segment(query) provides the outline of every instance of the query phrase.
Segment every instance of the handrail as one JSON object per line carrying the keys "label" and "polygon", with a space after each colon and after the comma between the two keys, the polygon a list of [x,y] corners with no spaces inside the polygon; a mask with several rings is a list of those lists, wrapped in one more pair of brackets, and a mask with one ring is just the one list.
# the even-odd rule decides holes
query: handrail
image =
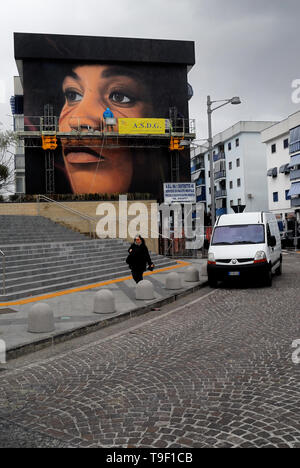
{"label": "handrail", "polygon": [[6,289],[6,283],[5,285],[6,277],[6,261],[5,259],[6,257],[3,251],[1,249],[0,251],[0,255],[2,255],[2,269],[3,273],[2,282],[3,287],[2,292],[3,290],[2,294],[5,295]]}
{"label": "handrail", "polygon": [[71,208],[44,195],[37,195],[38,211],[38,215],[40,215],[40,208],[39,204],[41,199],[48,201],[46,202],[51,202],[61,207],[67,211],[72,212],[72,213],[77,215],[88,222],[89,224],[89,231],[90,237],[93,237],[92,234],[91,222],[94,222],[96,224],[97,221],[96,218],[91,217]]}
{"label": "handrail", "polygon": [[[64,209],[75,214],[89,222],[90,237],[94,237],[92,235],[91,222],[97,223],[97,219],[93,217],[84,214],[67,206],[48,197],[44,195],[39,194],[38,196],[37,194],[38,211],[38,215],[40,215],[40,208],[39,203],[41,199],[43,199],[49,202],[55,203]],[[163,234],[158,232],[151,229],[150,228],[151,234],[155,234],[164,239],[170,241],[170,245],[168,249],[167,248],[167,252],[169,252],[175,240],[169,237],[168,237]],[[123,224],[125,223],[120,220],[122,219],[118,219],[119,224]],[[96,233],[96,228],[95,230],[95,235]]]}

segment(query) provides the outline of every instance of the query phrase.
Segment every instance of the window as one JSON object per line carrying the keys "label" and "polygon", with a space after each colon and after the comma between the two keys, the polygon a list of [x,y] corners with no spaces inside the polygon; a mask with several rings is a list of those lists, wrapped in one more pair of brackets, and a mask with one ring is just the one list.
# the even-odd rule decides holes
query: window
{"label": "window", "polygon": [[285,199],[287,200],[291,200],[291,196],[289,194],[289,190],[285,190]]}
{"label": "window", "polygon": [[238,199],[238,203],[237,201],[238,205],[241,205],[241,199]]}
{"label": "window", "polygon": [[229,170],[232,170],[232,162],[229,162]]}
{"label": "window", "polygon": [[17,155],[19,154],[15,155],[15,169],[25,169],[25,156],[23,155]]}
{"label": "window", "polygon": [[15,181],[16,183],[16,193],[25,193],[25,177],[16,177]]}
{"label": "window", "polygon": [[273,192],[273,202],[278,202],[278,192]]}
{"label": "window", "polygon": [[237,147],[239,147],[239,139],[238,137],[235,141],[236,148]]}
{"label": "window", "polygon": [[234,203],[233,200],[230,200],[230,206],[232,207]]}
{"label": "window", "polygon": [[230,152],[231,148],[231,143],[232,142],[228,143],[228,149]]}
{"label": "window", "polygon": [[230,181],[230,189],[233,189],[233,181]]}
{"label": "window", "polygon": [[213,237],[212,241],[212,245],[227,245],[257,244],[264,243],[265,239],[264,226],[261,224],[255,224],[253,225],[243,225],[221,226],[215,228]]}
{"label": "window", "polygon": [[237,186],[240,187],[241,185],[241,179],[237,179]]}
{"label": "window", "polygon": [[239,167],[240,167],[240,161],[239,157],[236,161],[236,166]]}
{"label": "window", "polygon": [[286,139],[284,140],[283,141],[283,148],[285,149],[289,147],[289,141],[290,140]]}
{"label": "window", "polygon": [[276,144],[272,144],[271,149],[271,153],[273,153],[271,154],[276,153]]}

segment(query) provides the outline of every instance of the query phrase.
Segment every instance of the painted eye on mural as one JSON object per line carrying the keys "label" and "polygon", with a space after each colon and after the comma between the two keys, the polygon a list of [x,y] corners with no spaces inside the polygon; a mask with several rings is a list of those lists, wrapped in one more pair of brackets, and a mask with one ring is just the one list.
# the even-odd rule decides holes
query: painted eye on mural
{"label": "painted eye on mural", "polygon": [[69,104],[75,103],[81,101],[83,96],[81,94],[74,90],[69,89],[69,90],[67,89],[64,94],[65,94],[66,99]]}
{"label": "painted eye on mural", "polygon": [[116,91],[110,93],[109,98],[113,103],[118,104],[131,104],[135,102],[135,99],[132,97],[124,94],[124,93]]}

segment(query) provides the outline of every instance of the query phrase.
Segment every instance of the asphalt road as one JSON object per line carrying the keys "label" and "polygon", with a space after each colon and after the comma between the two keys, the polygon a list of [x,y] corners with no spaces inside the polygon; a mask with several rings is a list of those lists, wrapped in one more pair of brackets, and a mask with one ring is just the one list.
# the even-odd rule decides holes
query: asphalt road
{"label": "asphalt road", "polygon": [[300,338],[300,254],[284,255],[284,275],[274,279],[272,288],[246,286],[237,284],[223,285],[216,290],[207,288],[163,309],[37,353],[10,362],[0,368],[0,447],[149,447],[153,448],[216,447],[281,447],[300,448],[300,364],[293,362],[293,342]]}

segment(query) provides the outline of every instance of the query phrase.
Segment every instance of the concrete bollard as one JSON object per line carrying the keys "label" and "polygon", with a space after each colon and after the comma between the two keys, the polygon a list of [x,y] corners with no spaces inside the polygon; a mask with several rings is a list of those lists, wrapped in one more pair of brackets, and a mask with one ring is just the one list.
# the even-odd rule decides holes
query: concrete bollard
{"label": "concrete bollard", "polygon": [[190,267],[188,267],[185,272],[184,279],[187,282],[199,282],[200,280],[199,272],[197,268],[192,266]]}
{"label": "concrete bollard", "polygon": [[173,290],[177,290],[182,288],[182,284],[181,279],[178,273],[174,272],[170,273],[169,273],[166,278],[166,282],[165,285],[166,289]]}
{"label": "concrete bollard", "polygon": [[110,314],[116,312],[115,303],[115,299],[111,291],[109,290],[103,289],[105,290],[98,291],[95,296],[94,303],[94,313],[99,314]]}
{"label": "concrete bollard", "polygon": [[38,303],[33,305],[30,310],[28,314],[28,332],[33,333],[48,333],[54,331],[55,327],[54,322],[54,316],[53,311],[49,305],[45,303]]}
{"label": "concrete bollard", "polygon": [[150,300],[155,299],[154,292],[154,288],[152,283],[148,280],[143,280],[138,283],[136,287],[136,300]]}

